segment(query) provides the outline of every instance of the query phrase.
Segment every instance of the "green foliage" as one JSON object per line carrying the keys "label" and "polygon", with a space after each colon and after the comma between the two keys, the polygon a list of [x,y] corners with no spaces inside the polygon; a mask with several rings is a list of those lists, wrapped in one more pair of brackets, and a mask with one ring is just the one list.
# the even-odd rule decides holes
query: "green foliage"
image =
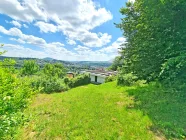
{"label": "green foliage", "polygon": [[8,72],[15,73],[15,67],[14,67],[16,63],[15,60],[9,59],[4,59],[4,60],[0,62],[0,68],[2,68],[6,71]]}
{"label": "green foliage", "polygon": [[81,74],[83,75],[80,75],[72,79],[70,79],[69,83],[68,81],[68,85],[71,89],[72,88],[80,86],[89,84],[91,80],[90,81],[90,76],[86,74]]}
{"label": "green foliage", "polygon": [[184,56],[179,56],[171,58],[163,64],[161,74],[160,72],[160,76],[161,80],[167,80],[164,82],[169,83],[177,83],[177,85],[178,85],[182,84],[180,85],[186,84],[185,82],[186,74],[185,76],[186,62],[186,55],[182,55]]}
{"label": "green foliage", "polygon": [[113,76],[106,77],[105,82],[107,83],[108,82],[112,82],[116,80],[118,78],[116,76],[112,75]]}
{"label": "green foliage", "polygon": [[70,81],[71,80],[67,77],[66,77],[63,79],[65,84],[68,85]]}
{"label": "green foliage", "polygon": [[35,60],[25,60],[22,68],[21,69],[21,73],[22,75],[26,75],[29,76],[34,74],[38,72],[39,70],[39,66],[36,62]]}
{"label": "green foliage", "polygon": [[140,78],[138,79],[144,79],[150,81],[157,79],[169,80],[169,82],[174,82],[181,79],[181,75],[186,75],[185,67],[186,47],[185,34],[186,36],[186,16],[181,13],[186,13],[186,1],[182,0],[175,1],[169,0],[137,0],[134,4],[129,2],[125,5],[127,6],[119,11],[125,16],[120,24],[117,24],[117,27],[121,29],[127,41],[122,49],[121,55],[124,59],[123,67],[121,68],[123,73],[128,73],[132,72]]}
{"label": "green foliage", "polygon": [[39,78],[35,78],[34,82],[33,80],[31,86],[35,89],[39,90],[42,93],[47,93],[60,92],[68,90],[67,86],[65,84],[64,85],[60,79],[53,78],[43,77],[37,77]]}
{"label": "green foliage", "polygon": [[67,71],[65,67],[64,68],[63,64],[59,63],[52,64],[48,63],[47,65],[46,63],[43,69],[43,72],[46,76],[51,77],[62,78],[66,75],[66,71]]}
{"label": "green foliage", "polygon": [[122,74],[124,75],[120,74],[118,77],[117,82],[118,85],[131,86],[137,81],[138,77],[131,73],[127,73],[129,74]]}
{"label": "green foliage", "polygon": [[117,56],[117,58],[116,56],[112,64],[109,68],[109,70],[113,70],[114,71],[118,70],[119,67],[122,67],[123,61],[124,61],[121,56]]}
{"label": "green foliage", "polygon": [[[15,61],[14,61],[10,59],[6,59],[0,62],[1,69],[0,70],[0,139],[13,139],[15,134],[17,133],[17,128],[25,122],[25,118],[23,112],[23,111],[27,106],[30,100],[30,99],[35,92],[31,87],[30,89],[30,84],[28,79],[18,78],[17,79],[17,75],[13,73],[15,69],[14,68]],[[4,53],[5,52],[0,52],[0,55]]]}
{"label": "green foliage", "polygon": [[[4,54],[5,53],[7,52],[5,51],[0,51],[0,55]],[[2,48],[4,45],[5,44],[0,44],[0,48]]]}
{"label": "green foliage", "polygon": [[147,85],[142,87],[138,87],[131,89],[127,90],[128,93],[136,99],[136,102],[133,109],[140,110],[144,112],[144,115],[148,115],[151,120],[152,120],[153,124],[150,129],[155,133],[159,133],[161,136],[165,135],[166,138],[161,138],[164,139],[172,139],[170,140],[177,139],[181,139],[185,140],[186,136],[186,128],[185,130],[186,123],[185,118],[186,120],[186,101],[185,103],[186,98],[185,91],[178,92],[172,88],[168,87],[168,88],[158,83],[151,83]]}
{"label": "green foliage", "polygon": [[0,117],[0,139],[11,139],[13,135],[17,132],[17,127],[18,127],[24,122],[23,109],[26,108],[29,101],[34,92],[33,91],[30,87],[27,80],[17,78],[16,75],[13,75],[9,72],[6,71],[8,70],[0,69]]}

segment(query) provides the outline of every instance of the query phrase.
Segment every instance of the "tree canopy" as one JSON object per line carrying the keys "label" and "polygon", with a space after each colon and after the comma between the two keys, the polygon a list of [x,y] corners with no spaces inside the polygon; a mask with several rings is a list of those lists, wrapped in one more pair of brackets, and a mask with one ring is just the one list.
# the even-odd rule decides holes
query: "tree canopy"
{"label": "tree canopy", "polygon": [[53,77],[62,78],[66,75],[66,71],[67,71],[63,64],[59,63],[53,64],[48,63],[47,65],[46,63],[43,69],[44,74],[48,76],[49,77]]}
{"label": "tree canopy", "polygon": [[180,77],[186,74],[186,17],[186,0],[179,0],[175,1],[169,0],[136,0],[134,3],[128,2],[125,8],[121,8],[120,13],[125,16],[123,17],[121,23],[115,25],[123,31],[123,36],[127,39],[127,43],[123,45],[121,54],[124,59],[124,64],[121,69],[122,73],[129,73],[131,72],[138,76],[140,79],[144,79],[150,81],[156,79],[167,79],[173,81]]}
{"label": "tree canopy", "polygon": [[24,63],[23,68],[22,66],[21,73],[24,75],[32,75],[36,73],[37,71],[38,73],[39,67],[39,66],[36,62],[35,60],[25,60]]}

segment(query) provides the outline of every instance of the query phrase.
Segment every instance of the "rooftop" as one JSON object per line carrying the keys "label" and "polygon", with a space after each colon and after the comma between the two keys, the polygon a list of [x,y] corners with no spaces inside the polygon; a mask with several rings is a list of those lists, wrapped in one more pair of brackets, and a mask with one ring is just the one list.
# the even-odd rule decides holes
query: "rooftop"
{"label": "rooftop", "polygon": [[113,71],[99,70],[86,70],[88,71],[84,71],[86,72],[94,74],[97,74],[105,76],[117,75],[117,71]]}

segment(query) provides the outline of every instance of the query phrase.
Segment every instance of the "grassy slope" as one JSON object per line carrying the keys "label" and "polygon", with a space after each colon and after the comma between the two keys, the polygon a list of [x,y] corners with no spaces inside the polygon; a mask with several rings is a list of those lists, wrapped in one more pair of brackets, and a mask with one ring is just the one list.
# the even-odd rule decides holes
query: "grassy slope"
{"label": "grassy slope", "polygon": [[150,85],[145,87],[128,88],[126,87],[116,87],[116,83],[108,83],[98,86],[94,85],[90,85],[76,88],[61,94],[53,94],[49,95],[43,94],[38,95],[31,107],[27,111],[27,115],[31,115],[31,121],[27,127],[26,125],[22,132],[22,136],[18,139],[96,139],[140,139],[144,140],[161,139],[165,139],[164,135],[168,138],[173,138],[184,139],[186,132],[186,96],[183,96],[184,94],[175,93],[164,90],[160,87]]}
{"label": "grassy slope", "polygon": [[128,139],[126,140],[135,139],[145,139],[150,140],[155,138],[154,134],[149,130],[151,123],[150,119],[146,116],[139,110],[129,108],[133,107],[134,102],[132,97],[129,97],[125,90],[128,88],[122,88],[116,87],[116,83],[110,83],[101,85],[98,86],[94,85],[90,85],[76,88],[64,93],[60,94],[53,94],[49,95],[43,94],[38,95],[33,104],[26,113],[32,115],[31,121],[28,126],[25,127],[23,132],[19,139],[84,139]]}
{"label": "grassy slope", "polygon": [[157,85],[150,84],[150,85],[143,87],[138,87],[134,89],[127,90],[128,94],[135,97],[135,109],[139,109],[149,116],[150,120],[152,120],[153,126],[150,128],[155,132],[159,132],[165,135],[167,139],[182,139],[186,140],[186,96],[185,92],[177,92],[172,90],[174,89],[166,89],[156,84]]}

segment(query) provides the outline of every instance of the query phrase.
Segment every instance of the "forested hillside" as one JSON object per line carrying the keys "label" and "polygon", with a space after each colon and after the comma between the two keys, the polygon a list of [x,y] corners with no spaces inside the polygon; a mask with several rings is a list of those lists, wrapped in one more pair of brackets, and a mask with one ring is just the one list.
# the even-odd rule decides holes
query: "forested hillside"
{"label": "forested hillside", "polygon": [[102,68],[106,68],[110,66],[111,66],[112,62],[106,61],[66,61],[58,60],[50,58],[39,59],[37,58],[26,58],[16,57],[12,57],[0,56],[0,60],[8,59],[12,59],[16,61],[15,67],[17,68],[21,68],[23,66],[24,60],[35,60],[38,65],[42,68],[43,68],[46,63],[50,63],[52,64],[56,63],[60,63],[62,64],[70,70],[73,71],[78,71],[82,69],[91,69]]}

